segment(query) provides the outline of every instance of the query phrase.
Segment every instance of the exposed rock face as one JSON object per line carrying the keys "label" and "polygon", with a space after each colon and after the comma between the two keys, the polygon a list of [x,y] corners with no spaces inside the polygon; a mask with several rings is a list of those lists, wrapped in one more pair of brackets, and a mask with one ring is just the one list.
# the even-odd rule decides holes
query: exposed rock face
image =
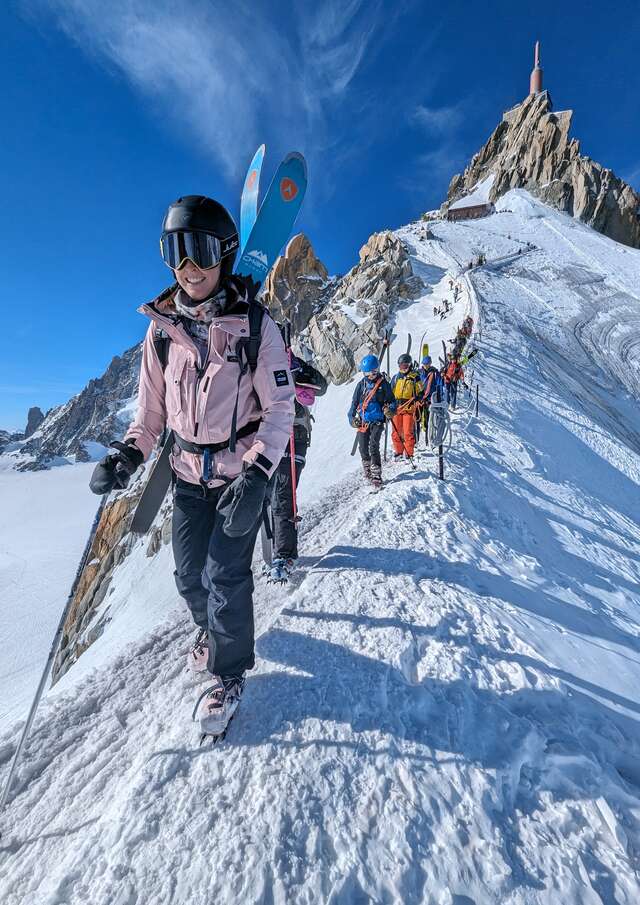
{"label": "exposed rock face", "polygon": [[316,256],[308,239],[304,234],[298,234],[292,238],[288,244],[284,255],[278,258],[267,279],[261,299],[267,306],[277,321],[289,321],[292,326],[292,333],[297,334],[305,328],[312,316],[323,308],[335,287],[335,281],[330,281],[326,268]]}
{"label": "exposed rock face", "polygon": [[39,407],[31,407],[28,412],[27,426],[25,430],[25,438],[29,438],[38,428],[44,420],[45,416]]}
{"label": "exposed rock face", "polygon": [[72,456],[78,461],[88,461],[90,457],[85,446],[86,442],[93,441],[108,447],[111,440],[121,437],[131,420],[133,413],[131,409],[121,411],[136,396],[142,348],[140,344],[126,351],[122,356],[115,356],[102,377],[90,381],[82,392],[63,405],[51,410],[33,433],[21,447],[20,457],[30,457],[18,466],[19,470],[38,470],[46,467],[58,456]]}
{"label": "exposed rock face", "polygon": [[379,349],[392,309],[399,301],[415,294],[420,286],[420,281],[413,273],[408,253],[398,238],[392,232],[386,231],[372,235],[360,251],[360,263],[353,268],[338,282],[329,302],[320,312],[312,317],[306,329],[294,340],[294,348],[311,354],[316,367],[331,381],[338,384],[347,381],[357,368],[358,359],[369,352]]}
{"label": "exposed rock face", "polygon": [[555,208],[568,213],[615,240],[634,247],[640,247],[640,195],[610,170],[580,154],[579,140],[569,138],[572,115],[570,110],[553,113],[548,92],[528,97],[519,105],[508,112],[481,150],[474,156],[464,172],[453,177],[443,209],[471,191],[477,183],[492,173],[495,177],[489,198],[492,202],[513,188],[524,188]]}
{"label": "exposed rock face", "polygon": [[[52,678],[54,683],[69,669],[78,658],[101,634],[109,619],[107,598],[113,575],[117,567],[128,555],[138,539],[129,532],[130,521],[150,469],[148,468],[134,480],[127,491],[117,494],[104,510],[98,526],[87,564],[79,580],[65,625],[61,644],[53,667]],[[171,539],[171,503],[169,494],[154,526],[145,540],[147,556],[154,556],[163,544],[169,543]]]}

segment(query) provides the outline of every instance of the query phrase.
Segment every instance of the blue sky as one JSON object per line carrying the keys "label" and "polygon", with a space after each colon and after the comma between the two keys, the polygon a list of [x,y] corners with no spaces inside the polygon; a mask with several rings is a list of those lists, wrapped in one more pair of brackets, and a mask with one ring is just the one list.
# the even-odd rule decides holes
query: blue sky
{"label": "blue sky", "polygon": [[1,222],[3,326],[0,354],[0,427],[23,427],[30,404],[46,409],[65,400],[102,372],[112,357],[142,338],[146,324],[135,308],[165,287],[171,277],[158,255],[159,226],[165,206],[182,193],[206,193],[224,202],[237,215],[243,173],[258,143],[267,142],[266,179],[286,150],[301,149],[309,161],[310,187],[299,223],[332,273],[345,271],[356,261],[358,249],[372,232],[405,223],[444,200],[449,180],[488,137],[504,110],[527,94],[534,39],[541,39],[545,81],[557,107],[575,110],[573,129],[585,152],[640,188],[640,76],[635,62],[640,28],[640,8],[636,2],[591,3],[427,2],[416,0],[334,0],[228,3],[207,0],[9,0],[0,37],[1,108],[4,127],[0,155],[5,210]]}

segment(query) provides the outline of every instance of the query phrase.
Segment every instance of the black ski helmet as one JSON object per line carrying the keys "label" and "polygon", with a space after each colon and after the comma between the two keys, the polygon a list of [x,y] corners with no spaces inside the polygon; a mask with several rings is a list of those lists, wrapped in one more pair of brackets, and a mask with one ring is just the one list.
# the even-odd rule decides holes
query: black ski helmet
{"label": "black ski helmet", "polygon": [[200,195],[187,195],[179,198],[169,206],[162,223],[162,233],[197,231],[213,235],[220,240],[222,247],[221,276],[226,276],[232,273],[239,244],[237,227],[231,215],[223,205],[213,199]]}
{"label": "black ski helmet", "polygon": [[398,366],[403,365],[407,365],[412,366],[412,359],[411,355],[407,353],[404,353],[398,357]]}

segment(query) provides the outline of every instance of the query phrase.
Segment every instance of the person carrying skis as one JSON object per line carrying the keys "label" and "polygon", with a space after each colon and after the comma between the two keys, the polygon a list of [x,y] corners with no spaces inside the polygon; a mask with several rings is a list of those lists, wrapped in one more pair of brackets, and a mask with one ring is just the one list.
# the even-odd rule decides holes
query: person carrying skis
{"label": "person carrying skis", "polygon": [[445,371],[444,378],[447,389],[447,402],[453,410],[456,406],[458,381],[463,380],[464,376],[464,371],[457,357],[452,357],[447,366]]}
{"label": "person carrying skis", "polygon": [[391,387],[385,375],[380,373],[380,363],[376,355],[370,354],[361,359],[360,370],[364,376],[356,385],[348,413],[349,424],[358,430],[358,444],[363,466],[364,476],[378,490],[382,485],[380,442],[386,419],[395,414],[396,402]]}
{"label": "person carrying skis", "polygon": [[394,449],[394,460],[400,460],[405,453],[409,460],[413,458],[415,446],[415,430],[416,408],[422,396],[423,386],[417,371],[413,369],[413,361],[410,354],[406,353],[400,356],[398,360],[399,372],[391,379],[391,387],[397,404],[396,413],[393,418],[392,441]]}
{"label": "person carrying skis", "polygon": [[151,320],[143,345],[137,414],[116,454],[107,455],[94,469],[90,489],[101,494],[127,485],[130,476],[149,455],[165,426],[173,432],[173,503],[172,536],[177,591],[186,602],[199,631],[187,657],[190,669],[207,678],[195,708],[203,734],[222,734],[239,703],[245,683],[245,672],[255,666],[252,557],[269,479],[277,467],[291,432],[294,390],[284,343],[276,323],[254,300],[254,288],[232,273],[239,242],[236,225],[228,211],[216,201],[199,195],[182,197],[170,205],[164,219],[160,242],[163,261],[171,269],[176,282],[139,310]]}
{"label": "person carrying skis", "polygon": [[272,480],[271,502],[273,535],[272,546],[272,561],[267,573],[267,583],[286,583],[293,569],[298,555],[298,535],[296,514],[294,510],[294,494],[306,461],[306,453],[310,444],[312,421],[310,410],[317,396],[323,395],[327,388],[327,381],[313,366],[292,355],[291,360],[291,371],[295,387],[295,411],[292,436],[294,457],[292,463],[291,454],[291,439],[287,446]]}
{"label": "person carrying skis", "polygon": [[416,419],[416,444],[419,438],[420,428],[427,432],[428,421],[431,401],[436,392],[439,379],[439,372],[433,365],[431,356],[425,355],[422,359],[418,374],[423,390],[417,406]]}

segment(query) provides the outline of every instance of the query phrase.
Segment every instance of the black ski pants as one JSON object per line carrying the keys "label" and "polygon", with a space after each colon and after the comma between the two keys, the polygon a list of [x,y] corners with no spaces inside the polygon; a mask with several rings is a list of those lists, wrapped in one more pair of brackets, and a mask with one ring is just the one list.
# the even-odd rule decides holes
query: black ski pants
{"label": "black ski pants", "polygon": [[201,487],[178,478],[175,483],[172,534],[175,569],[174,575],[179,594],[185,599],[196,625],[207,630],[209,644],[208,671],[216,675],[240,675],[255,665],[252,557],[260,520],[246,536],[230,538],[222,530],[224,519],[215,509],[223,487],[207,490],[205,498]]}
{"label": "black ski pants", "polygon": [[361,457],[363,462],[373,464],[381,468],[380,442],[384,426],[384,422],[370,422],[367,431],[358,433],[358,443]]}
{"label": "black ski pants", "polygon": [[[288,447],[275,473],[271,498],[271,506],[273,518],[273,558],[280,557],[286,559],[295,559],[299,556],[297,542],[298,536],[297,525],[294,520],[293,497],[293,486],[290,451]],[[304,467],[306,452],[308,444],[306,440],[296,439],[295,444],[295,467],[296,489],[299,482],[301,472]]]}

